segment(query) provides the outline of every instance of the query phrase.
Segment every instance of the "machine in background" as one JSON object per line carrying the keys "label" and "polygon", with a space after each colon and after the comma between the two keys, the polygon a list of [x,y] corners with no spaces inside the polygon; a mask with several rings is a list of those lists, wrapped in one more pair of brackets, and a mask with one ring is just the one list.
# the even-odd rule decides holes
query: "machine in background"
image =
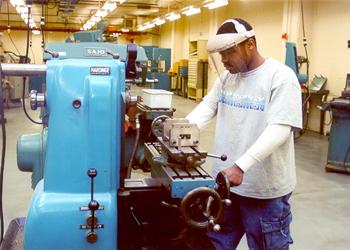
{"label": "machine in background", "polygon": [[326,103],[321,106],[322,109],[331,112],[332,116],[332,123],[330,133],[328,151],[327,164],[325,170],[331,172],[338,172],[348,174],[350,174],[350,135],[349,131],[350,125],[350,74],[347,74],[347,77],[345,87],[340,97],[334,99]]}
{"label": "machine in background", "polygon": [[[169,107],[149,107],[142,102],[140,97],[131,95],[128,85],[137,82],[136,62],[147,60],[143,49],[133,44],[127,46],[102,43],[69,43],[52,45],[46,52],[46,65],[2,65],[4,74],[25,76],[46,75],[46,94],[31,92],[31,108],[46,107],[48,121],[42,133],[35,135],[25,135],[19,138],[17,146],[19,169],[33,172],[33,185],[35,189],[24,225],[24,250],[68,249],[87,249],[211,249],[211,245],[206,236],[206,230],[220,231],[219,222],[224,205],[230,205],[229,195],[229,183],[226,176],[219,175],[215,181],[201,166],[208,156],[226,160],[225,156],[210,155],[199,147],[199,129],[184,119],[171,119],[174,110]],[[151,177],[143,179],[130,179],[130,171],[137,165],[143,165],[142,169],[151,170]],[[21,234],[13,236],[8,230],[3,245],[11,246],[20,240]],[[24,219],[17,219],[15,225],[23,225]],[[128,141],[133,145],[131,150],[127,147]],[[136,156],[139,150],[141,157]]]}
{"label": "machine in background", "polygon": [[[4,100],[4,103],[6,108],[10,108],[21,107],[22,103],[21,98],[22,100],[23,84],[23,77],[17,76],[8,76],[3,79]],[[4,51],[5,56],[3,57],[8,59],[4,62],[6,63],[12,63],[23,64],[27,62],[30,63],[30,58],[26,58],[26,56],[17,54],[11,51]],[[28,94],[27,90],[24,94]]]}
{"label": "machine in background", "polygon": [[160,48],[157,46],[142,46],[145,50],[145,52],[148,58],[147,65],[147,78],[152,79],[158,79],[158,83],[152,84],[152,88],[157,89],[161,89],[165,90],[170,91],[171,88],[170,83],[170,77],[168,73],[171,65],[171,49],[167,48]]}

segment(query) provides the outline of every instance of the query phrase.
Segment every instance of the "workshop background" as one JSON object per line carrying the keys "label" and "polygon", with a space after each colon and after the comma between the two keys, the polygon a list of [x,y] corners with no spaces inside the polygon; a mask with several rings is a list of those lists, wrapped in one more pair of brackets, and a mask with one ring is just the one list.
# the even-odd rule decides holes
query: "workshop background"
{"label": "workshop background", "polygon": [[[296,64],[296,73],[306,76],[307,80],[300,82],[303,87],[304,130],[296,135],[296,157],[298,180],[297,189],[292,198],[294,217],[292,225],[292,234],[294,242],[290,249],[350,249],[350,238],[346,229],[350,227],[349,173],[350,169],[349,140],[350,50],[350,0],[235,0],[223,1],[223,6],[211,9],[204,6],[215,1],[181,0],[131,0],[121,1],[109,0],[105,1],[85,0],[31,0],[32,5],[30,25],[25,22],[27,11],[17,7],[20,0],[2,0],[0,16],[0,58],[3,63],[19,63],[17,55],[25,56],[27,41],[27,28],[30,26],[30,47],[28,56],[32,64],[44,64],[44,55],[43,48],[52,43],[74,42],[74,33],[92,31],[100,28],[107,42],[127,45],[130,41],[144,48],[149,59],[147,77],[161,79],[159,84],[139,84],[131,88],[137,93],[141,92],[141,88],[163,89],[174,93],[172,106],[176,108],[175,117],[184,117],[193,109],[212,86],[217,75],[205,49],[208,38],[213,35],[224,20],[234,17],[245,19],[252,25],[256,33],[258,50],[265,57],[271,57],[287,64],[291,62]],[[3,206],[6,229],[13,218],[26,216],[32,192],[31,174],[19,171],[17,167],[16,144],[17,138],[22,135],[41,131],[41,126],[31,123],[22,112],[21,105],[22,82],[15,81],[10,87],[13,91],[5,111],[5,117],[7,121],[7,138],[3,196]],[[215,126],[214,121],[201,132],[201,145],[210,153]],[[337,113],[337,104],[333,105],[326,102],[341,96],[347,106],[340,118],[333,115]],[[334,169],[329,165],[332,157],[339,151],[344,152],[340,155],[344,161]],[[181,13],[189,10],[191,6],[201,12],[187,15]],[[28,109],[31,116],[39,119],[39,111],[30,111],[28,103]],[[286,46],[288,42],[294,46],[288,55]],[[247,249],[246,243],[242,242],[238,249]],[[171,13],[181,15],[171,20]],[[140,171],[136,171],[135,176],[144,176]],[[193,62],[197,66],[191,76]],[[210,172],[210,160],[205,166]],[[29,82],[29,88],[38,85]],[[164,49],[154,53],[154,48]],[[96,15],[97,11],[102,11],[100,16]],[[331,130],[333,124],[333,139]]]}

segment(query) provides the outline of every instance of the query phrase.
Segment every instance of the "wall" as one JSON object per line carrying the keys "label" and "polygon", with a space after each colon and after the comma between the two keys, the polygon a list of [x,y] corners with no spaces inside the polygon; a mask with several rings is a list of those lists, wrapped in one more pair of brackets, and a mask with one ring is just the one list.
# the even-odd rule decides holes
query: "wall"
{"label": "wall", "polygon": [[328,78],[326,88],[329,89],[332,96],[339,96],[345,85],[346,74],[350,72],[350,50],[347,46],[347,41],[350,40],[350,26],[348,25],[350,22],[350,2],[345,0],[338,0],[336,1],[316,1],[310,6],[312,9],[312,31],[309,39],[312,43],[310,45],[310,69],[311,75],[316,74],[322,74]]}
{"label": "wall", "polygon": [[[319,0],[315,1],[304,1],[304,21],[310,65],[310,81],[315,74],[324,76],[328,78],[327,82],[324,88],[330,91],[328,100],[339,96],[344,88],[347,73],[350,73],[349,64],[350,66],[350,49],[346,46],[349,39],[350,27],[347,25],[350,21],[349,11],[350,9],[350,2],[346,0],[334,0],[332,1]],[[320,98],[313,94],[309,107],[308,129],[316,131],[320,131],[320,112],[317,107],[320,103]],[[305,55],[302,39],[302,27],[300,27],[300,35],[297,42],[299,55]],[[325,133],[330,130],[330,125],[324,125]],[[326,115],[325,123],[329,123],[329,115]],[[305,67],[302,67],[303,72],[306,72]]]}
{"label": "wall", "polygon": [[[10,31],[10,34],[5,30],[2,34],[1,40],[3,44],[2,49],[11,51],[17,54],[24,55],[26,54],[26,50],[27,32],[25,31]],[[32,41],[32,46],[30,47],[28,56],[31,58],[31,63],[42,64],[43,52],[43,48],[41,48],[42,35],[33,35],[30,33]],[[69,34],[62,32],[47,32],[46,39],[46,43],[60,42],[64,42],[69,35]],[[11,40],[12,37],[12,42]]]}
{"label": "wall", "polygon": [[[263,56],[272,57],[281,60],[282,56],[281,34],[282,30],[281,25],[283,17],[283,1],[263,1],[253,0],[251,1],[230,1],[229,5],[224,7],[213,10],[202,8],[200,14],[195,15],[188,17],[182,16],[182,18],[166,24],[162,26],[160,40],[161,47],[171,47],[174,51],[173,62],[183,58],[188,58],[189,41],[197,40],[207,40],[209,36],[215,34],[218,27],[224,20],[234,17],[240,17],[249,21],[254,26],[257,36],[259,49]],[[211,63],[209,63],[209,88],[211,87],[216,77],[216,74]],[[173,32],[176,37],[175,41],[170,40]]]}

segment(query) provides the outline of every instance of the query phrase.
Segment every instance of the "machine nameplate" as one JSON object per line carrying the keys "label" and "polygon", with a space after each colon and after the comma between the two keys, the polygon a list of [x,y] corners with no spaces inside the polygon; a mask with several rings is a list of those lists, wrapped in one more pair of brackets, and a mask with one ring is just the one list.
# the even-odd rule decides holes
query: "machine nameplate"
{"label": "machine nameplate", "polygon": [[107,51],[107,49],[105,48],[99,48],[89,47],[91,48],[86,48],[85,51],[85,56],[90,57],[104,57],[108,56]]}
{"label": "machine nameplate", "polygon": [[90,74],[93,75],[110,75],[110,67],[100,67],[94,66],[96,67],[90,67]]}

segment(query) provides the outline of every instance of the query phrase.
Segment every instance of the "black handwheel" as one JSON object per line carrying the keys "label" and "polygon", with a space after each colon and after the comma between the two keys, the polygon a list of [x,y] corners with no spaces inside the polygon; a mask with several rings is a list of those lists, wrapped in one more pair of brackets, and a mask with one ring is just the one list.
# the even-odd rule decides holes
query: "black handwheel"
{"label": "black handwheel", "polygon": [[225,172],[221,171],[222,172],[219,172],[216,178],[216,190],[222,199],[229,199],[230,193],[230,183],[227,175]]}
{"label": "black handwheel", "polygon": [[207,187],[199,187],[187,193],[181,202],[180,211],[183,219],[190,227],[202,229],[207,228],[209,224],[209,220],[217,221],[221,215],[223,211],[223,206],[219,194],[214,190]]}

